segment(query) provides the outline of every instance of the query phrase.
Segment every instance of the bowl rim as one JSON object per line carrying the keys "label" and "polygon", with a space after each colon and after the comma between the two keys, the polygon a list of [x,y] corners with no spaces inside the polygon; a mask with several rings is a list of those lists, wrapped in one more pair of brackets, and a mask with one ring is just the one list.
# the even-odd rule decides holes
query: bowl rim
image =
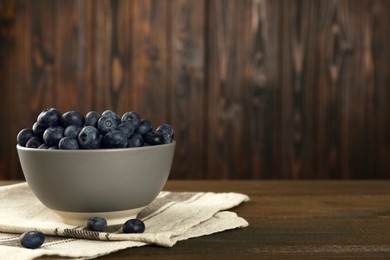
{"label": "bowl rim", "polygon": [[171,143],[157,145],[153,145],[138,147],[118,148],[114,148],[92,149],[79,149],[75,150],[57,149],[42,149],[25,147],[18,144],[16,146],[17,150],[29,151],[42,152],[58,153],[59,152],[64,153],[62,152],[71,153],[85,153],[96,152],[100,153],[109,152],[133,151],[147,150],[152,149],[156,149],[165,147],[170,146],[175,146],[176,142],[174,139]]}

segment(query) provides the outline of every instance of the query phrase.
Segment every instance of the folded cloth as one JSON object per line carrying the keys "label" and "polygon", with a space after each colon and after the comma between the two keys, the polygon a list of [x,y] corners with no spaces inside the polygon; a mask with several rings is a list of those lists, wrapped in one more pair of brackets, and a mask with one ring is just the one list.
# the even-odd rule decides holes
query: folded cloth
{"label": "folded cloth", "polygon": [[[25,182],[16,184],[0,187],[0,254],[3,259],[32,259],[36,257],[53,255],[81,259],[89,259],[104,255],[127,248],[153,244],[164,247],[172,247],[178,241],[211,234],[231,229],[240,228],[248,226],[248,222],[234,213],[226,210],[250,199],[247,195],[238,193],[188,192],[176,192],[162,191],[156,199],[136,216],[144,221],[146,228],[143,234],[125,234],[121,232],[121,225],[108,226],[106,233],[87,230],[85,226],[74,226],[63,223],[61,218],[43,205],[33,194]],[[43,232],[46,238],[44,244],[38,249],[27,249],[22,247],[19,242],[20,233],[33,230]]]}

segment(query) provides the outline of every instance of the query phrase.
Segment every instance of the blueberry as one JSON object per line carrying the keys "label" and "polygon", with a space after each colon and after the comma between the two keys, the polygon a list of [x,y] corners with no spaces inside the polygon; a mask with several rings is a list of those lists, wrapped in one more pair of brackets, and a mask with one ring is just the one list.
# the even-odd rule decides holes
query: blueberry
{"label": "blueberry", "polygon": [[174,137],[174,132],[172,127],[168,124],[163,124],[159,126],[158,126],[156,130],[156,132],[158,132],[162,133],[164,141],[165,144],[170,143],[173,141]]}
{"label": "blueberry", "polygon": [[77,138],[79,133],[80,132],[82,128],[81,126],[73,125],[69,125],[64,131],[64,136],[66,137]]}
{"label": "blueberry", "polygon": [[19,240],[22,246],[26,248],[33,249],[39,248],[44,242],[45,241],[45,237],[43,233],[36,231],[29,231],[24,233],[20,236]]}
{"label": "blueberry", "polygon": [[58,146],[59,149],[72,150],[77,150],[79,149],[79,145],[77,139],[69,137],[64,137],[59,141]]}
{"label": "blueberry", "polygon": [[118,130],[124,133],[127,138],[131,137],[133,135],[134,131],[134,126],[129,122],[124,122],[126,123],[122,123],[118,125],[117,130]]}
{"label": "blueberry", "polygon": [[105,110],[104,112],[103,110],[102,116],[110,116],[114,119],[115,119],[117,125],[119,125],[121,123],[121,119],[119,115],[113,111],[111,110]]}
{"label": "blueberry", "polygon": [[135,112],[131,111],[132,112],[127,112],[122,115],[121,120],[123,122],[131,122],[135,128],[139,128],[138,127],[141,121],[141,118],[139,114]]}
{"label": "blueberry", "polygon": [[157,145],[164,144],[164,138],[162,133],[153,130],[149,132],[144,136],[144,138],[145,142],[151,145]]}
{"label": "blueberry", "polygon": [[31,148],[37,148],[44,143],[42,139],[36,136],[31,137],[28,141],[27,140],[26,147]]}
{"label": "blueberry", "polygon": [[106,230],[107,226],[107,221],[105,218],[99,217],[90,217],[87,221],[87,228],[91,230],[96,231],[102,232]]}
{"label": "blueberry", "polygon": [[25,128],[20,131],[17,136],[17,143],[21,146],[25,147],[29,139],[33,137],[34,135],[33,130],[29,128]]}
{"label": "blueberry", "polygon": [[54,126],[46,129],[43,135],[43,139],[46,144],[50,146],[52,146],[57,145],[60,140],[64,137],[64,128],[63,128],[60,126]]}
{"label": "blueberry", "polygon": [[44,127],[41,123],[37,122],[35,122],[32,127],[32,129],[34,133],[34,135],[39,137],[42,138],[43,136],[43,134],[46,129],[46,127]]}
{"label": "blueberry", "polygon": [[92,126],[97,128],[97,123],[99,119],[101,116],[98,112],[94,111],[91,111],[87,113],[85,117],[85,121],[84,125],[87,126]]}
{"label": "blueberry", "polygon": [[135,134],[131,136],[128,140],[127,148],[128,147],[142,147],[144,145],[144,141],[143,137],[139,134]]}
{"label": "blueberry", "polygon": [[38,148],[39,149],[49,149],[49,146],[45,143],[41,144]]}
{"label": "blueberry", "polygon": [[126,135],[122,132],[118,130],[114,130],[105,134],[102,138],[102,147],[105,148],[126,148],[127,144],[127,139]]}
{"label": "blueberry", "polygon": [[143,233],[145,230],[145,225],[143,221],[138,219],[128,219],[123,225],[122,229],[123,233]]}
{"label": "blueberry", "polygon": [[112,116],[106,115],[104,116],[103,116],[98,120],[97,127],[102,134],[108,133],[108,132],[116,129],[117,128],[117,124],[116,120]]}
{"label": "blueberry", "polygon": [[50,108],[44,110],[38,115],[37,120],[44,128],[47,128],[51,126],[55,126],[60,124],[61,120],[61,113],[55,108]]}
{"label": "blueberry", "polygon": [[137,133],[143,135],[144,135],[150,131],[152,130],[152,125],[150,121],[146,120],[142,119],[144,120],[141,120],[139,125],[137,129],[136,130]]}
{"label": "blueberry", "polygon": [[62,115],[61,124],[64,128],[68,127],[70,125],[84,126],[84,116],[80,113],[76,111],[68,111]]}
{"label": "blueberry", "polygon": [[100,144],[101,136],[98,129],[92,126],[84,126],[80,132],[79,131],[78,140],[79,144],[82,149],[96,149],[100,148]]}

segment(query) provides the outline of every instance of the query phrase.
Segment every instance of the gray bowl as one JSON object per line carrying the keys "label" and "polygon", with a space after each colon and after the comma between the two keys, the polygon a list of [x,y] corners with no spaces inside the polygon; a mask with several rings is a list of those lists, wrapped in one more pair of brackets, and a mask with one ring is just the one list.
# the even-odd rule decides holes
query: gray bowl
{"label": "gray bowl", "polygon": [[155,199],[166,183],[170,172],[175,150],[175,142],[168,144],[136,148],[116,149],[82,150],[48,150],[27,148],[17,145],[17,150],[21,166],[28,185],[37,198],[46,206],[61,216],[65,223],[77,225],[85,224],[87,219],[92,216],[99,216],[107,218],[109,224],[123,223],[124,220],[134,216],[141,210]]}

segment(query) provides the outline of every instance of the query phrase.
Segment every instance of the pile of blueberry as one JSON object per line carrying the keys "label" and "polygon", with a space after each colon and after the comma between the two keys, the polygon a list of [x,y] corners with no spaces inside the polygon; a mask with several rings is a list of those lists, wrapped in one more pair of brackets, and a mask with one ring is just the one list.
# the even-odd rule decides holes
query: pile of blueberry
{"label": "pile of blueberry", "polygon": [[[28,231],[19,236],[19,241],[22,246],[26,248],[33,249],[39,248],[43,244],[45,240],[45,236],[42,232],[36,231]],[[139,219],[129,219],[123,224],[122,229],[122,233],[143,233],[145,230],[145,225],[143,221]],[[94,231],[102,232],[106,231],[107,227],[107,219],[100,217],[92,217],[87,220],[87,229]]]}
{"label": "pile of blueberry", "polygon": [[64,149],[68,150],[87,149],[116,148],[122,148],[139,147],[151,145],[158,145],[171,143],[174,138],[174,132],[172,127],[168,124],[162,124],[154,129],[150,121],[142,118],[138,113],[132,111],[125,113],[121,116],[111,110],[106,110],[101,114],[95,111],[91,111],[84,115],[76,111],[69,111],[63,114],[55,108],[50,108],[44,110],[40,113],[32,127],[23,129],[17,134],[17,142],[20,146],[32,148],[45,149]]}

